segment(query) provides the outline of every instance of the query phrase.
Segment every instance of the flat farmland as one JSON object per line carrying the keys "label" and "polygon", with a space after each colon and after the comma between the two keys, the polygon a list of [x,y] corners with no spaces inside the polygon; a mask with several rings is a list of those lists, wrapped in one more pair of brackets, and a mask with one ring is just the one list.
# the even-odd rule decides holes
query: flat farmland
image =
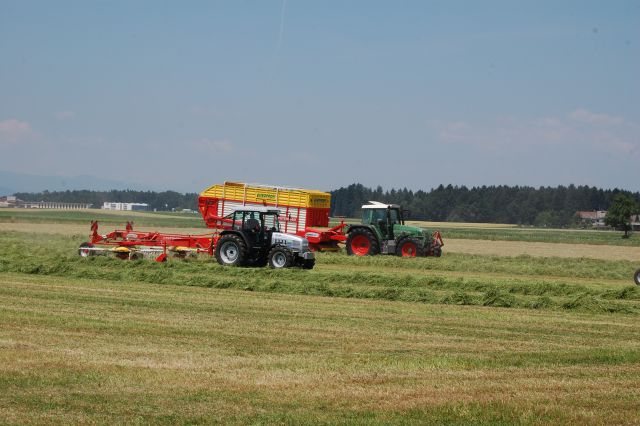
{"label": "flat farmland", "polygon": [[[612,245],[585,238],[586,244],[470,238],[446,238],[443,258],[400,259],[393,257],[352,258],[342,253],[320,254],[316,268],[311,271],[221,267],[207,258],[161,264],[145,260],[123,262],[110,257],[79,258],[75,251],[89,233],[88,225],[50,218],[52,223],[0,220],[0,416],[4,423],[186,423],[389,424],[636,424],[640,422],[640,289],[632,283],[632,272],[640,266],[634,245],[619,245],[611,234]],[[204,233],[205,228],[187,227],[190,222],[173,227],[172,231]],[[490,234],[506,228],[477,228]],[[115,228],[107,222],[101,232]],[[492,252],[485,248],[505,244]]]}
{"label": "flat farmland", "polygon": [[159,227],[183,227],[206,228],[200,215],[193,214],[162,212],[115,211],[95,209],[74,210],[36,209],[25,209],[5,208],[0,210],[0,223],[15,223],[68,224],[84,225],[88,228],[91,220],[97,220],[104,225],[124,227],[128,220],[140,225]]}
{"label": "flat farmland", "polygon": [[489,240],[461,239],[446,239],[444,250],[451,253],[461,253],[504,256],[519,256],[523,255],[545,257],[588,258],[610,260],[619,260],[640,261],[640,246],[625,246],[594,244],[549,243],[539,242],[513,241]]}
{"label": "flat farmland", "polygon": [[[521,228],[514,225],[492,224],[425,222],[409,221],[411,225],[421,226],[431,230],[439,229],[443,233],[446,253],[459,253],[510,256],[524,255],[550,257],[591,258],[595,259],[640,261],[640,236],[634,234],[631,238],[623,239],[620,232],[610,231],[570,230],[558,230],[527,228]],[[99,220],[99,233],[105,233],[115,229],[124,229],[126,221],[133,221],[135,229],[170,233],[203,234],[210,232],[204,225],[199,215],[178,213],[123,212],[96,210],[73,211],[0,209],[0,231],[35,232],[45,234],[59,234],[85,236],[85,240],[90,234],[90,220]]]}

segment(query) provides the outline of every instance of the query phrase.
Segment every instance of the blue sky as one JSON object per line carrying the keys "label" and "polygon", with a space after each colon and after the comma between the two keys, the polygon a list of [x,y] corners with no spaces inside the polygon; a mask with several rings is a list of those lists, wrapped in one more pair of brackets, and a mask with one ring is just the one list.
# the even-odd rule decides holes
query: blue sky
{"label": "blue sky", "polygon": [[78,1],[0,1],[0,170],[54,176],[92,175],[154,188],[196,192],[211,184],[230,179],[328,190],[354,183],[427,190],[438,185],[591,185],[640,191],[640,1],[348,1]]}

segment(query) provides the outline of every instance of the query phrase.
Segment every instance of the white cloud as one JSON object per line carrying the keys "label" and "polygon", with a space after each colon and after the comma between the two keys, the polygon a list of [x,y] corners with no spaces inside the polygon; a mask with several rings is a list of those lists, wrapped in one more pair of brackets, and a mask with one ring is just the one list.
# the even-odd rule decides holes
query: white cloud
{"label": "white cloud", "polygon": [[570,118],[577,121],[594,125],[608,125],[610,126],[622,124],[624,122],[623,118],[601,113],[595,113],[582,108],[579,108],[569,114]]}
{"label": "white cloud", "polygon": [[29,123],[15,119],[7,119],[9,120],[0,121],[0,143],[11,144],[16,143],[34,138],[37,134],[30,127]]}
{"label": "white cloud", "polygon": [[74,118],[76,114],[72,111],[66,110],[63,111],[59,111],[55,113],[55,117],[59,120],[69,120]]}
{"label": "white cloud", "polygon": [[556,147],[571,147],[577,150],[590,149],[598,152],[625,155],[640,152],[640,125],[631,121],[605,114],[598,114],[582,109],[578,109],[563,117],[550,117],[525,119],[513,117],[500,117],[488,122],[465,122],[458,120],[446,122],[431,121],[428,126],[434,130],[439,141],[445,143],[454,143],[472,146],[490,151],[509,151],[523,153]]}
{"label": "white cloud", "polygon": [[443,140],[447,141],[451,141],[458,140],[462,135],[466,134],[469,124],[463,121],[441,122],[436,122],[432,121],[431,124],[438,127],[439,135]]}

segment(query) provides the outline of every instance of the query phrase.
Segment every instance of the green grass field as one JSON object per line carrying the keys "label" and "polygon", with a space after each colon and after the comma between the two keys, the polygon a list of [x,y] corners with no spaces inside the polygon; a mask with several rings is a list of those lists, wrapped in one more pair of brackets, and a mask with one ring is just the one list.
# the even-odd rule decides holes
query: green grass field
{"label": "green grass field", "polygon": [[200,215],[190,213],[152,212],[127,212],[100,210],[83,210],[71,211],[40,209],[15,209],[0,209],[0,222],[25,223],[81,224],[89,224],[91,220],[97,220],[104,226],[118,227],[123,228],[127,221],[133,221],[136,226],[145,227],[206,228]]}
{"label": "green grass field", "polygon": [[[629,238],[622,238],[622,233],[615,231],[589,230],[562,230],[521,227],[510,225],[497,226],[489,225],[442,223],[409,221],[411,223],[432,230],[439,229],[445,239],[469,239],[486,240],[586,244],[614,245],[625,246],[640,246],[640,236],[637,232]],[[206,228],[200,215],[191,213],[153,212],[122,212],[99,210],[62,211],[58,210],[20,209],[0,209],[0,223],[46,223],[69,224],[87,224],[92,220],[98,220],[103,228],[108,227],[116,227],[123,228],[127,221],[133,221],[136,227],[146,228],[151,227],[194,228]],[[356,223],[357,219],[346,219],[346,223]],[[331,226],[337,225],[340,221],[332,220]]]}
{"label": "green grass field", "polygon": [[262,424],[638,424],[640,420],[640,289],[631,279],[640,262],[552,257],[470,255],[446,252],[442,258],[403,259],[392,257],[352,258],[341,253],[321,254],[313,271],[221,267],[207,258],[161,264],[147,260],[123,261],[107,257],[80,258],[76,252],[84,236],[0,231],[0,419],[6,424],[77,423],[191,424],[195,423]]}
{"label": "green grass field", "polygon": [[638,422],[640,365],[638,318],[630,315],[581,313],[570,311],[540,311],[302,296],[195,287],[46,276],[2,274],[0,330],[0,414],[6,423],[202,423],[373,424],[394,423],[417,424],[633,424]]}
{"label": "green grass field", "polygon": [[484,229],[478,228],[456,228],[448,227],[444,224],[439,228],[445,238],[458,239],[471,239],[505,241],[545,242],[552,243],[591,244],[609,245],[632,246],[640,246],[640,235],[637,233],[632,234],[629,238],[622,238],[623,233],[618,231],[598,230],[581,230],[525,228]]}

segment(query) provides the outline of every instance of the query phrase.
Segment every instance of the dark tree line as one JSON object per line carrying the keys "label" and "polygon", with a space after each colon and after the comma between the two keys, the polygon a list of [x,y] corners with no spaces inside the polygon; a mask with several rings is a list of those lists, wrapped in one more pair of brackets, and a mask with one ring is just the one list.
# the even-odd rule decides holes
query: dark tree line
{"label": "dark tree line", "polygon": [[385,191],[379,186],[375,189],[367,188],[360,184],[353,184],[349,186],[332,191],[332,216],[359,217],[361,206],[370,200],[399,204],[411,211],[411,219],[437,221],[502,223],[558,227],[577,225],[578,220],[574,214],[579,211],[608,210],[617,194],[626,194],[640,202],[640,194],[617,189],[606,190],[585,186],[532,187],[518,186],[487,186],[468,188],[464,186],[441,185],[429,192],[393,189]]}
{"label": "dark tree line", "polygon": [[121,190],[101,191],[77,190],[71,191],[66,191],[52,192],[46,191],[39,193],[19,193],[13,194],[19,199],[26,201],[50,201],[55,202],[92,203],[94,208],[101,208],[104,202],[112,202],[145,203],[149,205],[149,210],[168,210],[197,209],[197,202],[198,194],[194,193],[183,194],[175,191],[166,191],[162,192],[146,191]]}
{"label": "dark tree line", "polygon": [[[399,204],[411,211],[411,219],[438,221],[502,223],[558,227],[577,225],[576,211],[608,210],[617,194],[628,195],[640,203],[640,194],[617,189],[606,190],[585,186],[532,187],[518,186],[485,186],[468,188],[464,186],[441,185],[427,192],[422,190],[394,189],[384,191],[379,185],[375,190],[359,184],[352,184],[332,191],[331,216],[360,217],[361,206],[371,200]],[[32,193],[15,193],[18,198],[27,201],[48,201],[92,203],[95,208],[100,208],[104,202],[130,202],[147,203],[150,210],[197,209],[197,193],[184,194],[172,191],[159,192],[126,190],[96,191],[71,191]]]}

